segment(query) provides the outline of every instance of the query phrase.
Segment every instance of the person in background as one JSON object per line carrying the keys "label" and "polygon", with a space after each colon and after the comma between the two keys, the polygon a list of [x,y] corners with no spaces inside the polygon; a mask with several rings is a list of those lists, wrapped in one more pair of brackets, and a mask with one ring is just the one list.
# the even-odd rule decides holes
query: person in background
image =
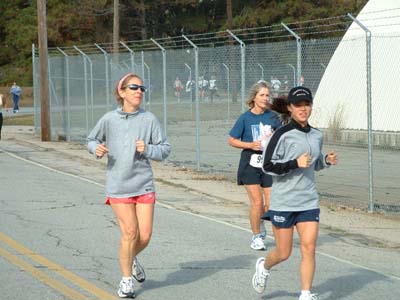
{"label": "person in background", "polygon": [[7,113],[8,109],[5,96],[2,94],[0,94],[0,141],[1,139],[1,134],[3,123],[3,112],[2,114],[3,108]]}
{"label": "person in background", "polygon": [[174,86],[175,96],[177,97],[177,101],[180,102],[181,92],[184,88],[184,87],[179,77],[177,75],[176,78],[174,82]]}
{"label": "person in background", "polygon": [[106,204],[111,206],[118,221],[121,233],[119,260],[122,276],[119,286],[118,295],[123,298],[135,298],[133,278],[142,283],[146,279],[144,270],[137,257],[146,247],[150,241],[153,225],[154,205],[156,200],[153,173],[149,160],[162,161],[170,154],[171,148],[155,115],[140,108],[141,103],[146,89],[142,84],[142,79],[137,75],[129,73],[121,78],[116,88],[117,101],[120,105],[117,109],[107,113],[100,119],[87,138],[89,152],[100,158],[107,155]]}
{"label": "person in background", "polygon": [[216,81],[216,77],[213,75],[212,75],[210,80],[209,81],[210,100],[211,104],[212,102],[213,104],[214,96],[220,97],[218,93],[218,89]]}
{"label": "person in background", "polygon": [[208,89],[209,82],[204,75],[199,77],[198,87],[199,89],[199,100],[202,101],[207,101],[208,99],[207,91]]}
{"label": "person in background", "polygon": [[13,113],[17,113],[19,110],[19,102],[22,91],[22,89],[15,83],[17,82],[13,82],[13,85],[11,86],[10,93],[12,96],[14,105],[13,109]]}
{"label": "person in background", "polygon": [[250,108],[239,117],[230,131],[229,144],[236,148],[242,149],[237,175],[237,179],[238,185],[244,185],[250,201],[250,211],[249,215],[252,233],[252,237],[250,247],[255,250],[262,250],[266,249],[265,243],[266,231],[264,225],[261,221],[261,217],[269,208],[270,188],[272,184],[272,180],[271,176],[263,173],[261,167],[261,156],[263,148],[273,131],[280,127],[281,123],[278,114],[271,110],[270,95],[270,89],[268,83],[264,81],[259,81],[250,88],[250,95],[246,105]]}
{"label": "person in background", "polygon": [[295,227],[299,236],[301,256],[300,270],[301,284],[301,293],[298,300],[317,300],[317,295],[311,293],[312,284],[315,271],[315,255],[318,233],[320,212],[318,195],[315,183],[315,172],[332,165],[336,165],[338,159],[336,153],[332,151],[326,155],[322,154],[323,136],[320,131],[310,126],[308,121],[312,111],[313,100],[311,91],[305,87],[300,86],[292,88],[289,92],[287,100],[287,109],[290,115],[290,122],[277,130],[272,136],[263,154],[263,171],[267,174],[271,174],[273,179],[271,194],[270,209],[262,218],[271,221],[276,245],[265,257],[261,257],[256,261],[255,273],[252,280],[253,288],[259,293],[264,293],[271,268],[289,258],[292,251],[294,230]]}

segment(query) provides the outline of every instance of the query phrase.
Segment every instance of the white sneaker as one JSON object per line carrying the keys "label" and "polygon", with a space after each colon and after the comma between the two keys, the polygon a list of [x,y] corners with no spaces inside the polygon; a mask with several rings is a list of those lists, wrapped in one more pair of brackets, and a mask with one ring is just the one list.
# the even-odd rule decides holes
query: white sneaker
{"label": "white sneaker", "polygon": [[317,300],[317,294],[302,294],[301,296],[300,294],[299,300]]}
{"label": "white sneaker", "polygon": [[268,276],[269,278],[270,273],[263,268],[264,263],[265,259],[266,258],[262,257],[257,260],[256,265],[256,270],[254,276],[253,274],[252,283],[253,287],[257,293],[261,293],[260,294],[264,292],[266,287]]}
{"label": "white sneaker", "polygon": [[146,278],[145,272],[143,268],[139,262],[138,261],[137,257],[135,257],[134,260],[132,270],[132,276],[139,282],[144,282]]}
{"label": "white sneaker", "polygon": [[130,277],[128,281],[121,280],[119,286],[118,292],[118,296],[121,298],[135,298],[135,293],[133,287],[134,286],[132,277],[131,279]]}
{"label": "white sneaker", "polygon": [[263,240],[259,234],[258,235],[254,235],[252,238],[252,241],[250,247],[255,250],[265,250],[266,248],[266,247]]}
{"label": "white sneaker", "polygon": [[267,232],[264,221],[263,219],[260,224],[260,237],[264,240],[265,240],[267,233]]}

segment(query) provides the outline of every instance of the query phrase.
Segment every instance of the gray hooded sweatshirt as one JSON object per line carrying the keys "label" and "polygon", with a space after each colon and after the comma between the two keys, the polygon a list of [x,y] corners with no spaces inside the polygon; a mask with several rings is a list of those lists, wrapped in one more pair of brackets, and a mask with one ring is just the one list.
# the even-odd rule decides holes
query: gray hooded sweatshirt
{"label": "gray hooded sweatshirt", "polygon": [[[312,127],[308,126],[304,128],[293,120],[290,123],[278,129],[271,138],[263,154],[263,171],[268,174],[272,175],[273,181],[271,192],[270,209],[276,211],[303,211],[319,208],[319,199],[315,183],[315,177],[314,173],[328,166],[322,153],[323,137],[320,131]],[[309,168],[299,168],[296,159],[307,151],[312,158]]]}
{"label": "gray hooded sweatshirt", "polygon": [[[90,153],[95,154],[96,148],[98,144],[105,143],[109,150],[108,154],[106,186],[106,191],[107,197],[122,198],[136,196],[150,193],[155,191],[153,179],[153,174],[149,159],[153,160],[160,161],[165,159],[171,151],[171,147],[161,129],[158,119],[150,112],[140,109],[133,113],[126,113],[119,108],[105,114],[98,122],[89,135],[87,139],[87,146]],[[136,140],[142,140],[146,143],[145,153],[136,152]]]}

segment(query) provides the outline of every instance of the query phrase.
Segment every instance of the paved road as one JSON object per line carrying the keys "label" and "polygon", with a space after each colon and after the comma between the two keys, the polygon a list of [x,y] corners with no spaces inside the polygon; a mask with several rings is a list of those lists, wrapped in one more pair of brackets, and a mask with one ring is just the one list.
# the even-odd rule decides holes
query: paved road
{"label": "paved road", "polygon": [[[0,152],[0,204],[0,287],[1,299],[22,300],[29,296],[29,300],[92,299],[118,299],[114,296],[119,277],[117,250],[119,232],[110,208],[101,204],[104,194],[104,187],[100,184],[37,164],[32,163],[15,155]],[[249,233],[247,229],[223,222],[216,218],[192,214],[187,211],[176,210],[165,204],[172,199],[178,200],[184,197],[188,201],[199,201],[203,196],[178,189],[160,187],[155,219],[155,231],[150,246],[140,257],[147,271],[148,280],[137,287],[138,299],[236,299],[270,299],[283,300],[296,299],[299,288],[298,268],[299,252],[296,245],[291,259],[273,270],[267,293],[260,297],[252,290],[250,282],[255,261],[263,252],[252,252],[248,246]],[[322,232],[319,242],[318,265],[314,290],[319,293],[319,300],[349,299],[353,300],[400,299],[400,274],[398,266],[398,249],[381,249],[348,244],[341,235]],[[337,249],[337,255],[328,254],[327,249]],[[372,266],[369,262],[370,258],[375,262]]]}

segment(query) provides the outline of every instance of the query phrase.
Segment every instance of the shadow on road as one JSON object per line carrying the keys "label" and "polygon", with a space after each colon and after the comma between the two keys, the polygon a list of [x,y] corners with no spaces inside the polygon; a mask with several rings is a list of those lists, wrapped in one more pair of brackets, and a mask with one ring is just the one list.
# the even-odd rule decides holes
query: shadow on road
{"label": "shadow on road", "polygon": [[[360,269],[353,269],[349,271],[354,273],[350,274],[342,275],[338,274],[337,273],[338,277],[328,280],[323,283],[318,285],[313,289],[320,295],[330,294],[328,297],[322,297],[322,299],[329,300],[335,300],[344,298],[351,299],[351,295],[357,291],[362,289],[373,282],[380,281],[391,281],[390,278],[384,276],[378,273],[371,271]],[[374,289],[373,287],[370,288]]]}
{"label": "shadow on road", "polygon": [[254,260],[254,256],[250,255],[241,255],[239,256],[234,256],[219,260],[209,260],[188,262],[179,264],[178,270],[168,274],[165,280],[161,281],[147,280],[137,292],[138,295],[144,290],[159,289],[168,286],[176,286],[188,284],[210,276],[221,271],[232,270],[248,269]]}

